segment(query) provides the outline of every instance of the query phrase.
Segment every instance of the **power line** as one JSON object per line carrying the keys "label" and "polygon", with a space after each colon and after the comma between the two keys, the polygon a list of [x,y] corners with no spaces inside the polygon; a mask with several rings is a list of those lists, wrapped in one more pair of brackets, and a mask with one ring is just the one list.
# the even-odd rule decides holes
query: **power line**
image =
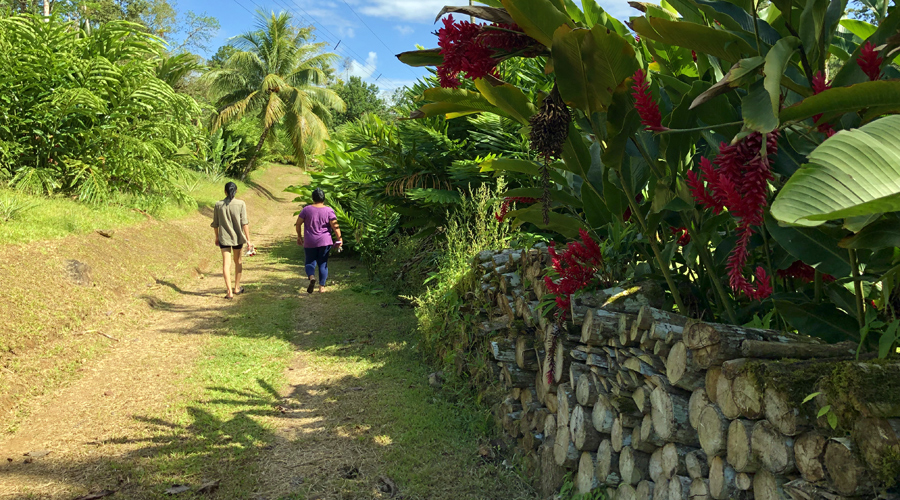
{"label": "power line", "polygon": [[236,0],[233,0],[234,2],[235,3],[252,15],[253,15],[253,12],[252,12],[243,5]]}
{"label": "power line", "polygon": [[[376,38],[390,53],[395,53],[393,48],[392,50],[363,19],[352,7],[346,0],[341,0],[350,10],[356,17]],[[416,76],[414,72],[407,66],[407,70],[412,74]]]}
{"label": "power line", "polygon": [[[318,25],[328,36],[323,33],[323,37],[328,39],[330,43],[336,43],[335,48],[337,52],[349,53],[351,58],[361,63],[367,59],[361,56],[357,53],[345,43],[343,47],[338,47],[341,43],[341,39],[339,38],[305,9],[296,2],[296,0],[290,0],[294,5],[306,14],[306,16],[301,15],[287,4],[287,0],[272,0],[277,5],[284,8],[299,18],[302,22],[306,22],[311,25]],[[389,88],[393,91],[404,86],[388,78],[384,78],[382,81],[388,83],[384,86]],[[248,0],[262,11],[266,10],[254,0]],[[249,12],[249,10],[235,0],[232,0],[240,6]],[[410,68],[411,73],[418,78],[418,77]]]}

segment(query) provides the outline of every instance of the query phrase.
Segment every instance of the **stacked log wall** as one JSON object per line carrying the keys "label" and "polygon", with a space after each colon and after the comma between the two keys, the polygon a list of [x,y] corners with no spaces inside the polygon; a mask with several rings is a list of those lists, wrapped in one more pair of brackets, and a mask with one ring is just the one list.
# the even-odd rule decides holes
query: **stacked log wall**
{"label": "stacked log wall", "polygon": [[[550,263],[546,245],[531,249],[479,253],[473,265],[481,278],[473,295],[486,305],[483,318],[473,326],[478,335],[489,338],[492,372],[505,396],[494,410],[507,436],[515,439],[534,470],[538,488],[546,497],[559,489],[565,473],[572,472],[579,494],[602,489],[610,499],[672,500],[900,498],[889,489],[900,477],[900,364],[855,362],[856,345],[849,343],[827,345],[816,339],[783,332],[698,321],[662,309],[663,293],[653,283],[644,283],[574,296],[564,324],[554,321],[555,308],[540,305],[547,289],[543,273]],[[842,425],[833,430],[826,415],[817,415],[828,404]],[[866,381],[887,385],[878,397]]]}

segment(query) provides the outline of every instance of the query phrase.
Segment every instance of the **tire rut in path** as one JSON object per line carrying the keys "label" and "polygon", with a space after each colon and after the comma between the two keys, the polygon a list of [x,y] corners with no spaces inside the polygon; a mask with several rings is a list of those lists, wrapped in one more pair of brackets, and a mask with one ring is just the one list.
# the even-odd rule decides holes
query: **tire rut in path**
{"label": "tire rut in path", "polygon": [[[142,446],[141,439],[149,436],[150,423],[142,416],[160,414],[179,398],[182,382],[192,371],[195,360],[207,343],[226,308],[240,307],[241,297],[232,302],[223,300],[224,288],[218,259],[213,270],[202,279],[193,279],[188,286],[168,285],[177,292],[171,301],[156,304],[156,310],[144,327],[137,330],[110,332],[111,346],[105,354],[83,367],[81,377],[39,401],[14,434],[0,437],[0,459],[13,459],[0,464],[0,499],[21,498],[26,491],[41,498],[68,498],[69,492],[92,488],[93,468],[98,460],[120,457]],[[272,165],[252,184],[251,190],[237,195],[248,203],[252,242],[263,252],[275,241],[283,240],[293,233],[293,205],[288,197],[279,195],[287,185],[296,183],[300,174],[296,168]],[[264,282],[269,274],[284,270],[285,265],[271,262],[261,265],[262,258],[245,258],[246,283]],[[174,223],[208,233],[212,254],[213,234],[207,217],[194,216]],[[47,455],[24,464],[24,453],[50,451]],[[174,255],[178,249],[161,249]]]}

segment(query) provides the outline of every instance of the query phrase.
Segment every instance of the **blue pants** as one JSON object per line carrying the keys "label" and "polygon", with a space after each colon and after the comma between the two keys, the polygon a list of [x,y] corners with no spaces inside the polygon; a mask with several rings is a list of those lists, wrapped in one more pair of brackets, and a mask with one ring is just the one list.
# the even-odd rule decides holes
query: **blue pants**
{"label": "blue pants", "polygon": [[327,281],[328,271],[327,263],[331,247],[330,245],[313,248],[304,248],[305,254],[305,271],[307,276],[315,276],[315,270],[317,266],[319,270],[319,276],[318,278],[320,286],[325,286]]}

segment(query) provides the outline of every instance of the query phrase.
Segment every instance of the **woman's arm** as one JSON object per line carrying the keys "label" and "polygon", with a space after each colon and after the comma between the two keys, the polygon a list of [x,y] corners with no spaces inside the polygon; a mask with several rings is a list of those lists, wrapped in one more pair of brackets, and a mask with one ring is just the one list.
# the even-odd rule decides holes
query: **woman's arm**
{"label": "woman's arm", "polygon": [[215,241],[215,245],[218,246],[219,246],[219,229],[218,227],[214,227]]}
{"label": "woman's arm", "polygon": [[342,245],[342,238],[340,229],[337,219],[332,219],[329,223],[337,238],[336,245]]}
{"label": "woman's arm", "polygon": [[295,224],[295,228],[297,235],[297,242],[301,247],[304,243],[304,239],[302,233],[302,228],[304,223],[304,219],[302,217],[298,217]]}
{"label": "woman's arm", "polygon": [[241,226],[246,239],[248,246],[252,246],[250,238],[249,228],[249,224],[245,224]]}

